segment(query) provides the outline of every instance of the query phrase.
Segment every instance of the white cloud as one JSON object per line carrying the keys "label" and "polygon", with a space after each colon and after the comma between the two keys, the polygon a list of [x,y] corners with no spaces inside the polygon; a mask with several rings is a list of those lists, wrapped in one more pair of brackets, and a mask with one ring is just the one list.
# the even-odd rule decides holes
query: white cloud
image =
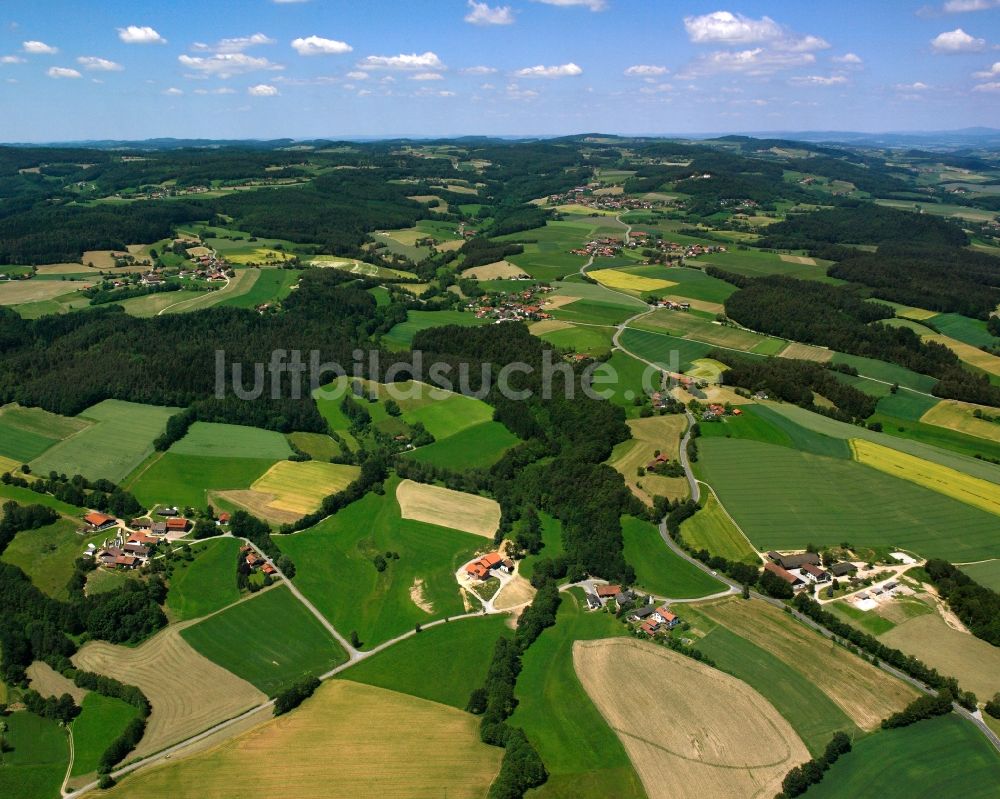
{"label": "white cloud", "polygon": [[13,55],[5,55],[0,57],[0,65],[4,65],[24,63],[27,60],[19,56]]}
{"label": "white cloud", "polygon": [[650,83],[652,84],[642,86],[639,91],[644,94],[656,94],[673,91],[674,89],[673,85],[666,83]]}
{"label": "white cloud", "polygon": [[437,55],[430,51],[420,54],[402,54],[395,56],[368,56],[357,65],[364,69],[387,69],[420,71],[437,70],[443,70],[445,66]]}
{"label": "white cloud", "polygon": [[929,89],[929,85],[917,80],[916,82],[908,84],[897,84],[893,87],[898,91],[908,92],[919,91],[925,91]]}
{"label": "white cloud", "polygon": [[50,55],[55,54],[59,52],[58,48],[36,40],[29,40],[22,43],[23,52],[31,54]]}
{"label": "white cloud", "polygon": [[77,58],[77,62],[86,69],[92,71],[121,71],[125,68],[120,64],[110,60],[93,56],[82,56]]}
{"label": "white cloud", "polygon": [[259,84],[254,86],[248,87],[248,94],[252,95],[252,96],[265,97],[277,96],[279,94],[278,90],[275,86],[266,84]]}
{"label": "white cloud", "polygon": [[822,75],[810,75],[806,76],[797,76],[790,79],[790,83],[797,85],[828,86],[847,84],[848,80],[846,76],[842,75],[820,76]]}
{"label": "white cloud", "polygon": [[1000,7],[1000,0],[949,0],[944,5],[942,10],[946,13],[961,13],[985,10],[992,8]]}
{"label": "white cloud", "polygon": [[669,71],[666,67],[653,65],[634,65],[627,68],[624,72],[625,76],[636,77],[644,77],[657,76],[665,74]]}
{"label": "white cloud", "polygon": [[981,51],[985,46],[985,39],[976,38],[967,33],[962,28],[958,28],[953,31],[942,32],[930,42],[934,52],[947,54],[954,53]]}
{"label": "white cloud", "polygon": [[973,87],[973,91],[980,92],[1000,92],[1000,81],[994,81],[977,85]]}
{"label": "white cloud", "polygon": [[54,67],[50,67],[46,74],[51,78],[59,79],[64,78],[70,78],[75,79],[83,77],[80,72],[72,68]]}
{"label": "white cloud", "polygon": [[183,90],[175,87],[171,87],[163,91],[163,95],[174,96],[179,96],[184,94]]}
{"label": "white cloud", "polygon": [[696,44],[766,44],[775,49],[797,52],[807,52],[829,48],[829,43],[820,37],[812,35],[800,35],[793,33],[766,15],[758,19],[727,11],[717,11],[705,15],[684,17],[684,24],[690,41]]}
{"label": "white cloud", "polygon": [[167,40],[160,35],[156,30],[148,26],[139,26],[131,25],[124,28],[119,28],[118,33],[119,39],[123,42],[129,44],[166,44]]}
{"label": "white cloud", "polygon": [[500,25],[509,25],[515,22],[514,16],[510,6],[501,6],[491,7],[487,3],[474,0],[468,0],[469,12],[463,19],[468,23],[481,26]]}
{"label": "white cloud", "polygon": [[294,39],[291,43],[292,48],[301,56],[342,54],[351,52],[353,48],[345,42],[312,35],[307,37]]}
{"label": "white cloud", "polygon": [[855,66],[863,64],[863,59],[852,51],[841,56],[834,56],[830,59],[836,63],[851,65],[855,65]]}
{"label": "white cloud", "polygon": [[193,45],[191,49],[200,52],[234,53],[243,51],[254,46],[274,44],[274,40],[262,33],[256,33],[249,36],[230,38],[224,38],[212,45],[198,42]]}
{"label": "white cloud", "polygon": [[497,72],[497,69],[493,67],[482,65],[470,67],[461,70],[463,74],[478,75],[492,74]]}
{"label": "white cloud", "polygon": [[283,66],[270,62],[267,58],[250,56],[240,53],[221,53],[206,57],[183,55],[178,56],[178,61],[185,67],[205,76],[217,76],[221,78],[227,78],[235,75],[264,70],[282,70]]}
{"label": "white cloud", "polygon": [[607,7],[606,0],[535,0],[548,5],[563,7],[572,7],[579,6],[588,8],[592,11],[600,11]]}
{"label": "white cloud", "polygon": [[410,80],[421,81],[430,81],[443,80],[443,76],[441,74],[433,72],[424,72],[420,73],[417,73],[411,76]]}
{"label": "white cloud", "polygon": [[533,100],[539,96],[539,92],[528,89],[521,89],[517,83],[511,83],[506,88],[506,95],[509,99],[518,100]]}
{"label": "white cloud", "polygon": [[213,89],[202,89],[204,88],[195,89],[193,93],[197,95],[221,95],[236,94],[235,90],[229,87],[221,87]]}
{"label": "white cloud", "polygon": [[777,52],[760,47],[737,51],[716,51],[698,59],[677,76],[686,80],[701,76],[722,73],[741,73],[753,76],[769,75],[781,70],[814,64],[816,59],[812,53],[790,52]]}
{"label": "white cloud", "polygon": [[366,72],[357,70],[346,73],[346,77],[353,80],[365,80],[369,78],[369,74]]}
{"label": "white cloud", "polygon": [[973,73],[973,76],[977,78],[990,78],[996,76],[1000,76],[1000,61],[993,64],[989,69]]}
{"label": "white cloud", "polygon": [[523,78],[556,78],[577,76],[583,73],[583,69],[574,63],[570,62],[562,65],[549,66],[539,65],[532,67],[528,67],[518,70],[514,73],[516,77]]}

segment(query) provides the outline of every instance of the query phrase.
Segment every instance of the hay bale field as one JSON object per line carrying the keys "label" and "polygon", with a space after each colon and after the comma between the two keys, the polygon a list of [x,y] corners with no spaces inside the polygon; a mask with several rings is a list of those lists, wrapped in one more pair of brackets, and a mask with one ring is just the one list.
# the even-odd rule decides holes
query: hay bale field
{"label": "hay bale field", "polygon": [[80,704],[88,693],[86,689],[76,686],[74,682],[55,671],[47,664],[41,661],[35,661],[25,670],[30,681],[30,688],[36,690],[44,697],[54,696],[58,697],[67,693],[71,695],[76,703]]}
{"label": "hay bale field", "polygon": [[996,409],[955,400],[942,400],[925,412],[920,418],[920,422],[958,431],[970,435],[993,441],[1000,441],[1000,424],[975,417],[972,413],[977,409],[991,415],[995,415]]}
{"label": "hay bale field", "polygon": [[688,495],[689,488],[685,477],[667,477],[647,472],[644,476],[638,477],[637,468],[643,468],[654,459],[657,449],[674,460],[678,459],[679,442],[686,425],[686,418],[678,413],[631,420],[627,422],[633,438],[618,445],[613,452],[610,465],[622,475],[630,490],[648,506],[652,506],[654,496],[659,495],[674,499],[682,499]]}
{"label": "hay bale field", "polygon": [[186,795],[212,799],[254,795],[314,799],[351,799],[361,796],[483,798],[497,772],[504,750],[479,742],[477,717],[446,705],[351,681],[334,680],[325,684],[295,712],[271,720],[212,750],[167,764],[129,778],[106,794],[111,799],[159,799]]}
{"label": "hay bale field", "polygon": [[862,439],[851,439],[850,443],[854,459],[863,464],[932,490],[982,510],[1000,515],[1000,495],[995,484],[956,470]]}
{"label": "hay bale field", "polygon": [[32,302],[37,302],[51,300],[70,291],[88,288],[94,284],[90,282],[78,282],[68,283],[56,280],[33,280],[0,281],[0,305],[11,306]]}
{"label": "hay bale field", "polygon": [[809,360],[824,363],[830,361],[834,355],[833,351],[828,349],[811,345],[794,342],[787,345],[778,355],[784,358]]}
{"label": "hay bale field", "polygon": [[294,462],[285,460],[277,462],[252,484],[251,489],[223,492],[223,496],[265,518],[280,523],[293,521],[318,509],[325,497],[343,490],[360,475],[360,468],[356,466],[327,463],[319,461]]}
{"label": "hay bale field", "polygon": [[916,657],[942,673],[956,677],[964,690],[971,690],[984,702],[1000,690],[1000,649],[970,634],[953,629],[935,612],[917,616],[898,624],[892,629],[878,636],[880,641],[905,653]]}
{"label": "hay bale field", "polygon": [[[794,730],[758,692],[733,677],[654,644],[625,638],[574,642],[573,665],[584,688],[626,749],[650,799],[700,799],[705,796],[773,797],[788,769],[809,759],[808,751]],[[623,676],[632,675],[628,690],[621,690]]]}
{"label": "hay bale field", "polygon": [[875,730],[882,719],[901,709],[917,696],[917,692],[908,685],[820,636],[782,611],[761,601],[736,599],[713,602],[699,606],[699,610],[734,633],[752,641],[803,675],[841,708],[848,717],[863,730]]}
{"label": "hay bale field", "polygon": [[506,260],[502,260],[494,263],[474,267],[464,270],[461,274],[462,277],[478,280],[487,280],[513,278],[517,278],[525,275],[524,269]]}
{"label": "hay bale field", "polygon": [[132,755],[138,757],[151,754],[171,744],[191,736],[265,701],[267,697],[252,685],[218,666],[198,653],[181,638],[179,626],[170,626],[138,647],[124,647],[97,641],[88,642],[71,658],[77,667],[114,677],[138,686],[150,700],[152,707],[144,737]]}
{"label": "hay bale field", "polygon": [[495,500],[441,487],[404,480],[397,486],[396,497],[400,507],[402,518],[411,519],[467,532],[491,539],[498,528],[500,519],[500,507]]}
{"label": "hay bale field", "polygon": [[677,285],[676,282],[630,274],[616,269],[609,268],[590,271],[586,274],[602,285],[612,289],[642,293],[657,291]]}

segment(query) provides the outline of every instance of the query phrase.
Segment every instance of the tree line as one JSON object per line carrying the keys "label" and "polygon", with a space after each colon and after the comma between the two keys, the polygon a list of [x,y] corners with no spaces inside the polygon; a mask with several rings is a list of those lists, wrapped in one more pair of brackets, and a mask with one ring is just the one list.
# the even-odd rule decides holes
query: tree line
{"label": "tree line", "polygon": [[949,562],[939,559],[929,559],[925,565],[925,569],[933,584],[941,596],[948,602],[949,606],[974,635],[996,646],[1000,646],[1000,594],[987,587],[980,584]]}

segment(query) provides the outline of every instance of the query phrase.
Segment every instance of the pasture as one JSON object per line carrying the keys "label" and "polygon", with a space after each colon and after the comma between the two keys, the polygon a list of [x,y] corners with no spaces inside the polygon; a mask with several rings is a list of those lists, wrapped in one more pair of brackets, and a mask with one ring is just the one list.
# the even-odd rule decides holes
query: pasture
{"label": "pasture", "polygon": [[621,473],[629,489],[646,504],[652,508],[653,496],[664,496],[671,500],[685,498],[690,491],[685,477],[667,477],[647,471],[642,477],[638,477],[638,469],[644,469],[660,452],[674,460],[678,459],[679,441],[686,427],[686,417],[680,413],[631,420],[627,421],[632,438],[616,445],[609,462],[611,466]]}
{"label": "pasture", "polygon": [[704,549],[713,555],[717,555],[733,561],[755,564],[761,562],[759,557],[751,544],[725,512],[712,492],[707,491],[701,509],[681,525],[681,533],[685,542],[696,549]]}
{"label": "pasture", "polygon": [[90,478],[105,478],[118,483],[153,452],[153,439],[161,435],[170,416],[177,412],[178,408],[145,405],[117,400],[106,400],[83,411],[79,417],[93,423],[85,429],[54,445],[30,463],[35,472],[45,474],[52,470],[69,475],[82,474]]}
{"label": "pasture", "polygon": [[0,407],[0,457],[10,458],[19,463],[26,463],[39,456],[56,443],[86,428],[91,422],[79,417],[66,417],[51,413],[40,408],[30,408],[13,403]]}
{"label": "pasture", "polygon": [[641,359],[652,362],[669,371],[681,373],[689,369],[694,361],[705,358],[713,346],[704,343],[654,332],[627,327],[624,331],[619,340],[623,349]]}
{"label": "pasture", "polygon": [[508,617],[502,614],[458,620],[429,628],[363,661],[343,672],[342,678],[408,694],[464,710],[473,690],[482,686],[488,671],[495,643],[499,637],[512,635]]}
{"label": "pasture", "polygon": [[293,453],[283,435],[274,431],[238,425],[201,422],[195,422],[184,437],[171,446],[169,453],[181,455],[279,460],[287,457]]}
{"label": "pasture", "polygon": [[879,636],[879,640],[888,645],[918,658],[941,673],[956,677],[963,690],[972,690],[981,701],[986,701],[1000,690],[1000,649],[977,637],[954,629],[945,623],[938,612],[922,614],[906,620]]}
{"label": "pasture", "polygon": [[177,291],[161,292],[123,300],[117,303],[130,315],[140,318],[148,318],[159,315],[172,307],[204,300],[207,296],[206,292],[182,289]]}
{"label": "pasture", "polygon": [[532,793],[539,799],[606,799],[611,796],[627,799],[646,799],[642,784],[623,745],[593,704],[574,669],[573,652],[574,641],[611,638],[625,635],[625,627],[607,614],[585,612],[581,607],[582,593],[574,590],[563,594],[555,626],[545,630],[523,656],[523,667],[515,688],[518,705],[509,723],[523,729],[541,757],[549,773],[549,781]]}
{"label": "pasture", "polygon": [[809,799],[853,799],[860,796],[878,796],[890,799],[909,799],[913,797],[962,797],[966,799],[987,799],[994,796],[1000,779],[1000,760],[988,740],[969,723],[952,714],[902,728],[884,731],[855,743],[853,751],[833,765],[820,783],[809,788]]}
{"label": "pasture", "polygon": [[360,473],[360,467],[314,461],[296,462],[284,460],[276,463],[252,484],[249,491],[223,491],[223,497],[236,504],[244,506],[252,513],[274,523],[290,523],[309,513],[318,510],[326,496],[340,492],[356,479]]}
{"label": "pasture", "polygon": [[980,584],[988,587],[995,591],[1000,592],[1000,559],[994,559],[990,560],[961,566],[961,570],[967,574],[973,579]]}
{"label": "pasture", "polygon": [[1000,515],[1000,495],[995,484],[947,467],[862,439],[851,439],[850,444],[854,458],[858,462],[939,493],[984,511]]}
{"label": "pasture", "polygon": [[288,435],[289,442],[317,460],[329,462],[329,458],[341,455],[341,449],[338,442],[328,435],[320,433],[295,432]]}
{"label": "pasture", "polygon": [[284,585],[279,585],[183,629],[180,634],[189,645],[208,659],[272,696],[307,676],[320,674],[347,660],[344,651],[323,626]]}
{"label": "pasture", "polygon": [[[483,538],[454,530],[402,518],[391,482],[382,497],[371,493],[308,530],[274,539],[296,564],[295,585],[344,635],[356,630],[365,646],[372,646],[407,631],[433,618],[458,615],[466,609],[453,573],[488,543]],[[378,571],[373,562],[374,556],[397,552],[399,559],[389,558],[384,571]],[[419,580],[420,592],[413,591]]]}
{"label": "pasture", "polygon": [[821,546],[845,541],[883,551],[889,546],[902,547],[926,557],[942,557],[957,561],[981,559],[999,555],[995,516],[922,487],[855,462],[815,455],[756,441],[705,437],[699,441],[700,457],[696,469],[715,490],[724,506],[759,550],[803,548],[809,541]]}
{"label": "pasture", "polygon": [[697,260],[699,264],[714,265],[726,271],[750,277],[759,277],[771,275],[779,275],[823,282],[839,282],[827,277],[825,266],[818,265],[812,258],[803,264],[803,259],[790,260],[789,257],[752,249],[737,249],[722,253],[711,253],[698,256]]}
{"label": "pasture", "polygon": [[250,684],[205,658],[185,642],[177,626],[170,626],[137,647],[120,646],[96,641],[87,642],[72,658],[74,666],[116,678],[127,675],[128,682],[137,686],[146,694],[152,706],[144,737],[134,752],[135,757],[149,755],[175,742],[183,740],[265,701],[266,696]]}
{"label": "pasture", "polygon": [[69,753],[66,735],[57,722],[23,711],[10,714],[4,720],[8,727],[6,738],[8,748],[3,757],[3,765],[0,769],[0,795],[20,799],[51,799],[60,795],[60,788],[69,760]]}
{"label": "pasture", "polygon": [[404,480],[398,484],[395,495],[399,505],[402,518],[454,529],[491,539],[499,526],[500,518],[500,508],[496,501],[488,498],[427,484]]}
{"label": "pasture", "polygon": [[735,634],[748,639],[803,675],[805,679],[825,694],[862,730],[874,730],[883,718],[901,709],[917,695],[914,689],[845,649],[824,638],[780,610],[761,601],[736,598],[716,601],[697,606],[698,610]]}
{"label": "pasture", "polygon": [[460,311],[421,311],[409,310],[407,314],[407,320],[396,325],[382,337],[383,342],[389,347],[402,350],[409,348],[415,335],[420,331],[431,328],[452,325],[471,327],[489,324],[490,320],[477,318],[474,314]]}
{"label": "pasture", "polygon": [[932,316],[928,320],[938,332],[947,336],[975,347],[988,346],[994,346],[998,343],[997,338],[988,331],[986,322],[961,315],[952,313],[943,313]]}
{"label": "pasture", "polygon": [[831,363],[849,365],[858,370],[859,376],[882,381],[889,384],[896,383],[900,386],[927,393],[931,391],[937,382],[935,378],[912,371],[904,367],[878,360],[839,352],[835,352]]}
{"label": "pasture", "polygon": [[622,530],[625,560],[636,570],[636,586],[659,596],[674,599],[686,599],[703,597],[726,590],[726,586],[674,553],[661,538],[658,528],[650,522],[626,515],[622,520]]}
{"label": "pasture", "polygon": [[781,352],[787,346],[784,340],[761,335],[735,327],[723,325],[691,313],[662,309],[636,320],[630,327],[648,331],[662,333],[735,350],[771,355]]}
{"label": "pasture", "polygon": [[404,409],[401,418],[409,424],[422,423],[429,433],[436,439],[442,439],[471,427],[492,421],[493,417],[493,408],[481,400],[459,394],[451,394],[437,400],[432,399],[417,406]]}
{"label": "pasture", "polygon": [[239,600],[240,594],[236,584],[236,560],[241,542],[233,537],[208,541],[194,547],[195,559],[189,563],[182,560],[176,563],[170,579],[166,605],[173,620],[193,619],[210,614]]}
{"label": "pasture", "polygon": [[109,799],[166,799],[179,796],[221,797],[239,795],[286,796],[298,799],[353,799],[360,796],[403,797],[437,797],[446,795],[451,799],[481,799],[498,771],[504,750],[479,742],[478,719],[460,710],[396,692],[344,680],[332,680],[320,687],[297,711],[269,721],[210,750],[172,762],[130,778],[107,793]]}
{"label": "pasture", "polygon": [[71,776],[76,777],[89,774],[96,771],[102,754],[108,747],[124,730],[128,723],[139,715],[138,709],[122,700],[108,697],[92,691],[86,695],[81,704],[81,714],[70,723],[74,741],[74,758]]}
{"label": "pasture", "polygon": [[210,457],[178,454],[172,450],[156,457],[134,474],[126,486],[143,505],[150,507],[159,504],[182,507],[187,506],[202,509],[209,503],[210,492],[231,490],[246,489],[272,466],[274,459]]}
{"label": "pasture", "polygon": [[[769,796],[780,789],[781,781],[790,768],[809,759],[808,751],[790,725],[763,696],[742,681],[655,644],[627,638],[574,643],[573,659],[577,676],[611,728],[616,731],[638,772],[649,799],[699,799],[705,796]],[[623,676],[629,685],[629,691],[620,690]]]}
{"label": "pasture", "polygon": [[448,437],[406,453],[405,457],[450,470],[459,472],[470,469],[488,468],[501,459],[506,451],[518,443],[519,439],[501,422],[487,421],[465,429]]}
{"label": "pasture", "polygon": [[0,557],[4,561],[17,566],[29,576],[35,586],[53,598],[64,600],[69,598],[67,584],[74,571],[74,563],[84,552],[88,543],[98,544],[113,533],[107,532],[87,536],[76,534],[81,523],[63,518],[43,528],[18,532]]}
{"label": "pasture", "polygon": [[586,354],[599,357],[607,354],[612,347],[613,328],[585,327],[559,320],[545,320],[532,325],[531,332],[560,350]]}
{"label": "pasture", "polygon": [[39,494],[29,489],[0,483],[0,498],[14,500],[22,504],[39,504],[52,508],[62,514],[70,516],[75,516],[82,513],[83,509],[61,501],[50,495]]}

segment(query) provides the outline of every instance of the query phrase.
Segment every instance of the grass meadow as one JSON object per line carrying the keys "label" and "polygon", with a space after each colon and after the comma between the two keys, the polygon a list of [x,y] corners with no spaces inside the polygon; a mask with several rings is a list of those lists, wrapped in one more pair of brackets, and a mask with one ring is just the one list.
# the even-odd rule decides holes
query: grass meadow
{"label": "grass meadow", "polygon": [[409,348],[416,333],[422,330],[449,325],[470,326],[481,326],[489,323],[489,320],[477,318],[474,314],[460,311],[408,311],[407,320],[396,325],[387,333],[383,337],[383,342],[389,347],[402,350]]}
{"label": "grass meadow", "polygon": [[195,422],[189,429],[188,433],[170,448],[169,453],[180,455],[205,456],[280,460],[288,457],[292,452],[284,436],[277,432],[239,425],[199,422]]}
{"label": "grass meadow", "polygon": [[497,462],[507,450],[518,443],[519,439],[500,422],[485,421],[423,447],[418,448],[406,454],[406,458],[456,471],[478,468],[487,468]]}
{"label": "grass meadow", "polygon": [[233,490],[247,489],[274,464],[275,459],[232,457],[208,457],[189,455],[168,451],[137,473],[132,479],[128,487],[140,502],[148,507],[160,504],[204,508],[208,502],[208,491]]}
{"label": "grass meadow", "polygon": [[108,747],[124,730],[128,723],[139,715],[138,709],[122,700],[108,697],[91,691],[86,696],[81,704],[81,713],[71,724],[74,742],[74,758],[71,776],[82,776],[96,771],[102,754]]}
{"label": "grass meadow", "polygon": [[10,458],[20,463],[26,463],[38,457],[56,443],[86,428],[91,423],[79,417],[74,418],[61,416],[38,408],[26,408],[13,403],[0,407],[0,457]]}
{"label": "grass meadow", "polygon": [[693,361],[704,358],[713,349],[712,345],[664,334],[636,329],[629,327],[621,334],[620,341],[623,348],[638,357],[657,364],[671,371],[683,372],[692,367]]}
{"label": "grass meadow", "polygon": [[320,674],[347,660],[344,651],[321,624],[285,586],[278,586],[183,630],[181,634],[185,641],[204,656],[271,696],[307,676]]}
{"label": "grass meadow", "polygon": [[987,561],[963,566],[960,569],[967,574],[974,580],[982,585],[986,586],[997,592],[1000,592],[1000,559],[995,559]]}
{"label": "grass meadow", "polygon": [[662,539],[656,526],[646,521],[626,515],[622,520],[625,559],[636,571],[636,585],[657,595],[677,599],[685,599],[702,597],[725,590],[726,586],[686,561],[669,549]]}
{"label": "grass meadow", "polygon": [[183,560],[176,563],[170,581],[166,604],[173,619],[182,620],[197,618],[221,609],[241,598],[236,583],[236,558],[241,542],[235,537],[210,541],[195,548],[195,559],[189,563]]}
{"label": "grass meadow", "polygon": [[255,308],[266,303],[274,303],[286,298],[298,281],[301,271],[292,269],[263,269],[251,271],[256,272],[257,278],[245,293],[235,296],[228,297],[218,304],[222,306],[244,308]]}
{"label": "grass meadow", "polygon": [[489,422],[493,419],[493,408],[480,400],[456,394],[437,400],[433,400],[411,409],[405,409],[402,414],[402,419],[411,425],[420,422],[437,439],[442,439],[477,425]]}
{"label": "grass meadow", "polygon": [[3,552],[2,560],[17,566],[30,577],[34,585],[50,596],[62,600],[69,599],[67,584],[74,571],[74,561],[84,553],[87,542],[99,543],[111,534],[107,532],[88,536],[77,535],[79,524],[69,519],[60,519],[51,525],[35,530],[20,531]]}
{"label": "grass meadow", "polygon": [[756,565],[760,559],[750,543],[725,513],[714,494],[709,491],[705,496],[701,510],[682,524],[681,533],[685,542],[697,549],[705,549],[711,554],[721,556],[733,561],[740,561]]}
{"label": "grass meadow", "polygon": [[22,799],[50,799],[59,796],[59,790],[68,764],[69,754],[66,735],[57,722],[22,711],[11,714],[4,719],[8,726],[7,738],[8,750],[3,756],[3,765],[0,769],[0,796]]}

